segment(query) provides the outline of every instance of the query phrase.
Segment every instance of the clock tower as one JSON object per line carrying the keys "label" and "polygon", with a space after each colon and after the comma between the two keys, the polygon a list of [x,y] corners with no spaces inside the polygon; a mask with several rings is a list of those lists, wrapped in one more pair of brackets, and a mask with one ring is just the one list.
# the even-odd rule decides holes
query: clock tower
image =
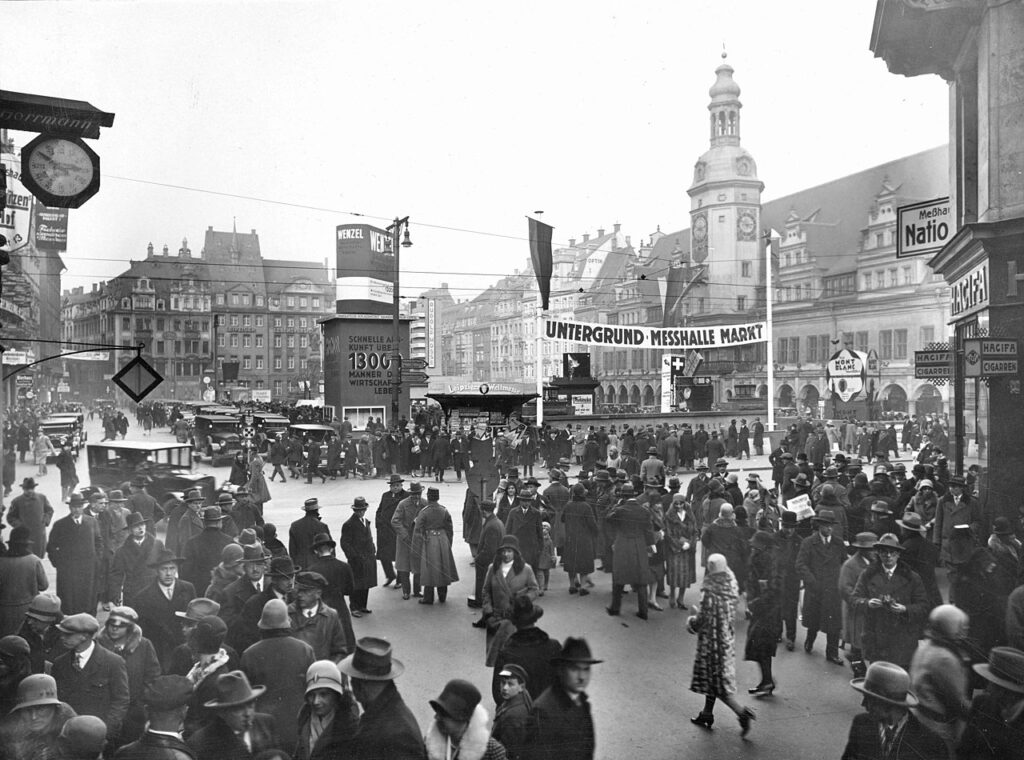
{"label": "clock tower", "polygon": [[763,184],[757,177],[756,163],[740,142],[740,88],[733,78],[734,69],[724,61],[716,70],[717,80],[710,89],[710,147],[695,163],[692,186],[687,190],[691,200],[691,264],[706,266],[706,284],[694,288],[690,315],[700,319],[700,303],[705,315],[748,315],[757,306],[756,297],[763,273],[759,236],[759,214]]}

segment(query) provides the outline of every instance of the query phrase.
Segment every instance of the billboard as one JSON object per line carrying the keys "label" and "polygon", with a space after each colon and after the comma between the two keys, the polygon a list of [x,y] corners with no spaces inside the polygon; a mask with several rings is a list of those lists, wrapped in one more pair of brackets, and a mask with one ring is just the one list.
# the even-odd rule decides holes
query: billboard
{"label": "billboard", "polygon": [[563,378],[570,379],[583,379],[591,377],[591,357],[589,353],[583,352],[576,352],[574,353],[563,353]]}
{"label": "billboard", "polygon": [[[323,332],[324,401],[340,414],[343,407],[384,407],[384,423],[389,424],[392,385],[397,369],[393,357],[398,347],[394,344],[391,318],[366,316],[362,317],[340,315],[325,319],[321,324]],[[399,324],[401,344],[408,345],[410,323],[404,318]],[[400,409],[409,409],[409,387],[403,383],[400,394]]]}
{"label": "billboard", "polygon": [[57,251],[67,251],[68,220],[69,216],[68,209],[60,208],[53,208],[40,203],[36,203],[33,215],[33,229],[36,248],[40,250]]}
{"label": "billboard", "polygon": [[364,224],[337,225],[336,232],[336,311],[340,314],[390,314],[393,306],[394,258],[391,252],[391,235],[388,231]]}

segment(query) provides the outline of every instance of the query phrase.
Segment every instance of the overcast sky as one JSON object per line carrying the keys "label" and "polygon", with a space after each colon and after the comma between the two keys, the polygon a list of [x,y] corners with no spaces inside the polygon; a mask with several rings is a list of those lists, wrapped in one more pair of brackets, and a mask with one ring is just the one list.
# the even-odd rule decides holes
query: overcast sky
{"label": "overcast sky", "polygon": [[[71,215],[64,289],[120,274],[129,258],[143,258],[148,242],[176,250],[185,236],[197,255],[206,228],[259,232],[264,257],[334,262],[334,226],[360,221],[385,226],[396,215],[411,216],[413,248],[402,252],[403,296],[448,281],[456,298],[470,297],[528,259],[525,215],[542,209],[558,244],[619,221],[636,244],[653,230],[687,227],[692,166],[708,146],[707,95],[724,46],[742,92],[742,143],[755,157],[766,200],[947,142],[947,87],[938,77],[905,78],[890,74],[868,49],[875,3],[789,0],[625,2],[235,2],[4,2],[0,89],[80,99],[117,114],[115,124],[92,144],[102,157],[103,184],[99,194]],[[21,145],[34,135],[12,133]]]}

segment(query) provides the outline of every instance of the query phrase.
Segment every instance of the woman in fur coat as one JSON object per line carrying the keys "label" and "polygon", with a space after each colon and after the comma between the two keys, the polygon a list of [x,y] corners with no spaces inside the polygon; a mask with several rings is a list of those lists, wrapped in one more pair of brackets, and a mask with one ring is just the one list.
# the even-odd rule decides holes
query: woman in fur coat
{"label": "woman in fur coat", "polygon": [[481,695],[474,685],[461,679],[454,679],[448,682],[438,698],[429,702],[435,714],[424,737],[428,760],[506,760],[507,756],[504,747],[490,736],[490,723],[487,711],[480,705]]}

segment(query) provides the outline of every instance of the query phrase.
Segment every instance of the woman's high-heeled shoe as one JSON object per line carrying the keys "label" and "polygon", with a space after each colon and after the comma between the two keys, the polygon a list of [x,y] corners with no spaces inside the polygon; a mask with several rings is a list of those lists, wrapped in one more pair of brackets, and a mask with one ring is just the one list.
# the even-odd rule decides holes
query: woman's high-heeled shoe
{"label": "woman's high-heeled shoe", "polygon": [[712,729],[714,721],[714,717],[713,713],[706,713],[702,711],[698,716],[690,719],[692,723],[707,729]]}
{"label": "woman's high-heeled shoe", "polygon": [[772,682],[759,684],[759,685],[748,690],[748,693],[758,698],[771,697],[777,685],[774,680]]}
{"label": "woman's high-heeled shoe", "polygon": [[751,722],[756,719],[756,716],[750,708],[744,708],[738,718],[741,729],[741,736],[745,737],[748,734],[751,727]]}

